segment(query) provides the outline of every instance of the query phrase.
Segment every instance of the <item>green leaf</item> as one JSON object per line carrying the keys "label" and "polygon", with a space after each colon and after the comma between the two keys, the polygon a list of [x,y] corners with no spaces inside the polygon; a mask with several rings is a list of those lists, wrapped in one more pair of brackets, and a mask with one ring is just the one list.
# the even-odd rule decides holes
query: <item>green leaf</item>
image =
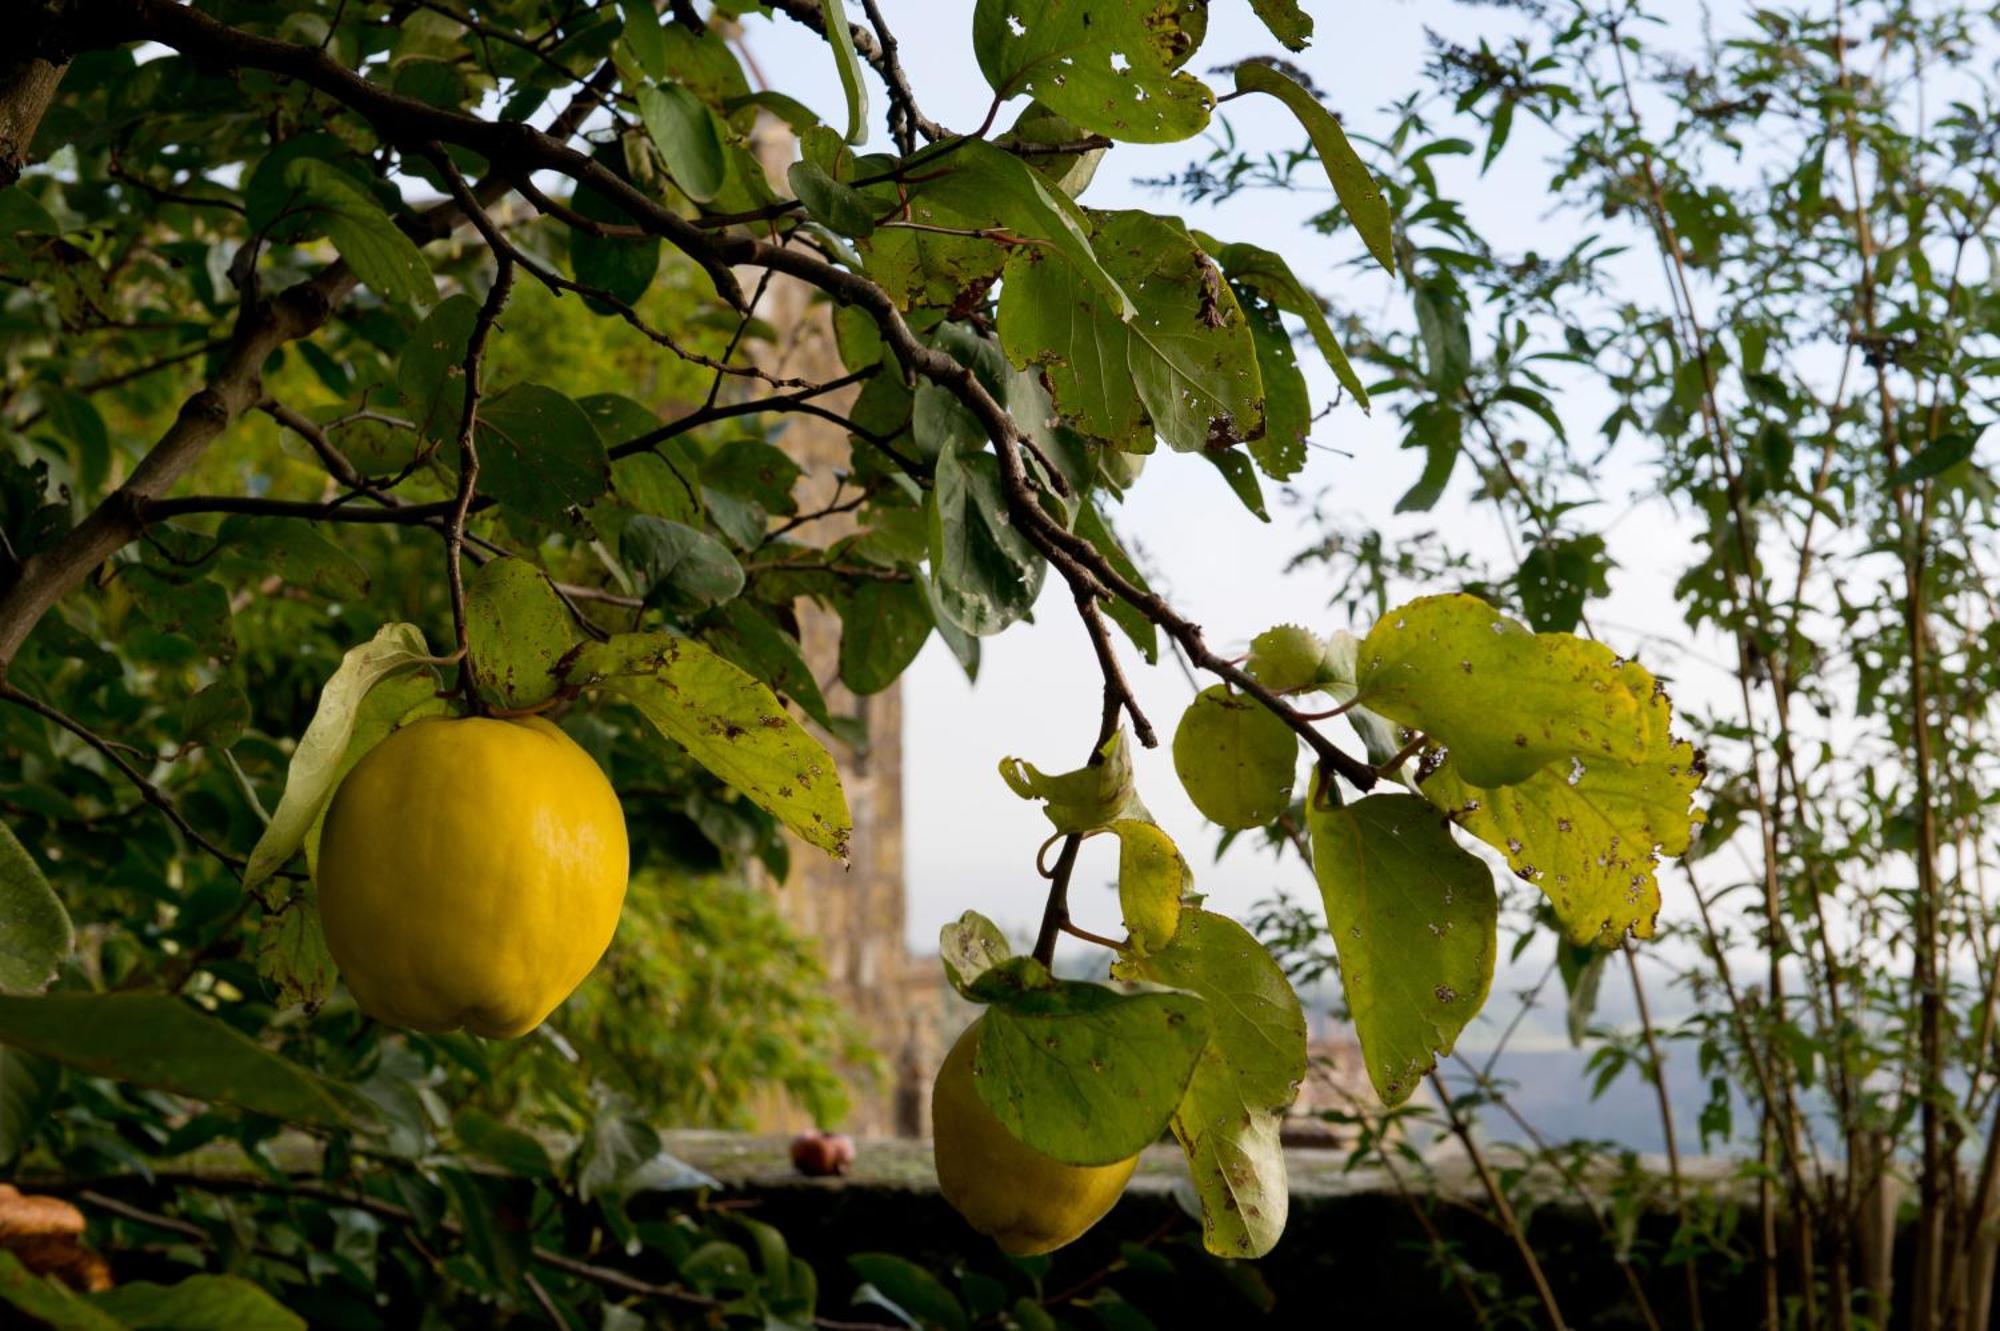
{"label": "green leaf", "polygon": [[[1066,196],[1052,189],[1024,160],[978,139],[952,146],[948,170],[918,190],[917,199],[943,202],[963,216],[983,216],[1012,234],[1043,243],[1064,259],[1123,319],[1132,317],[1136,309],[1120,281],[1098,260],[1086,214]],[[924,158],[920,157],[913,166],[921,171]],[[933,150],[942,157],[944,148]]]}
{"label": "green leaf", "polygon": [[1183,714],[1172,743],[1175,769],[1195,806],[1209,819],[1227,828],[1246,829],[1267,825],[1290,806],[1297,762],[1297,738],[1283,721],[1249,696],[1233,694],[1222,684],[1203,691]]}
{"label": "green leaf", "polygon": [[764,514],[791,514],[797,510],[793,490],[803,470],[785,451],[760,440],[736,439],[722,445],[701,466],[701,479],[706,488],[749,501],[758,506],[760,528],[750,543],[762,538],[761,524]]}
{"label": "green leaf", "polygon": [[1338,120],[1306,89],[1270,64],[1249,61],[1236,67],[1235,81],[1238,92],[1262,92],[1275,97],[1289,108],[1305,129],[1340,202],[1376,260],[1391,273],[1395,271],[1391,212],[1378,184],[1351,145]]}
{"label": "green leaf", "polygon": [[[1162,989],[1051,979],[1028,958],[1026,967],[990,972],[977,994],[988,1002],[974,1058],[975,1089],[1007,1129],[1029,1146],[1066,1164],[1101,1165],[1123,1161],[1157,1140],[1166,1128],[1187,1087],[1211,1028],[1203,1002],[1191,994]],[[1010,987],[994,982],[1005,977],[1021,981]]]}
{"label": "green leaf", "polygon": [[1248,450],[1262,472],[1274,480],[1285,481],[1296,475],[1306,465],[1307,439],[1313,423],[1314,412],[1308,386],[1298,365],[1291,341],[1274,309],[1254,301],[1241,302],[1255,345],[1258,370],[1264,393],[1265,427],[1262,434],[1248,442]]}
{"label": "green leaf", "polygon": [[291,585],[342,601],[360,601],[370,588],[367,572],[358,560],[320,534],[311,524],[285,519],[233,515],[225,519],[216,532],[220,567],[227,575],[259,580],[275,575]]}
{"label": "green leaf", "polygon": [[1030,613],[1047,571],[1045,562],[1008,513],[996,457],[984,452],[966,454],[948,447],[935,463],[933,487],[925,498],[931,574],[938,603],[948,618],[969,633],[982,636],[996,633]]}
{"label": "green leaf", "polygon": [[958,1301],[932,1273],[902,1257],[887,1253],[860,1253],[849,1256],[848,1263],[863,1283],[853,1298],[857,1304],[874,1303],[887,1308],[924,1331],[970,1331],[971,1322]]}
{"label": "green leaf", "polygon": [[821,690],[797,640],[777,624],[770,613],[756,603],[740,598],[731,601],[721,610],[721,621],[704,629],[703,639],[728,659],[745,669],[796,705],[823,728],[831,729],[832,720]]}
{"label": "green leaf", "polygon": [[0,993],[27,994],[41,992],[74,947],[74,930],[67,912],[32,856],[4,823],[0,823]]}
{"label": "green leaf", "polygon": [[574,401],[553,389],[536,384],[523,384],[479,406],[476,435],[480,464],[479,487],[502,504],[528,516],[557,525],[607,491],[611,474],[605,448],[590,419]]}
{"label": "green leaf", "polygon": [[1003,758],[999,765],[1000,775],[1012,791],[1023,799],[1046,801],[1044,811],[1059,834],[1080,833],[1107,828],[1122,817],[1149,818],[1136,794],[1128,744],[1122,727],[1103,744],[1096,761],[1072,772],[1050,775],[1016,757]]}
{"label": "green leaf", "polygon": [[1201,456],[1214,467],[1248,512],[1265,522],[1271,521],[1255,467],[1244,453],[1230,450],[1204,452]]}
{"label": "green leaf", "polygon": [[931,610],[923,591],[913,582],[894,582],[865,579],[838,605],[843,627],[839,647],[839,672],[842,680],[856,696],[872,695],[889,687],[912,663],[932,632]]}
{"label": "green leaf", "polygon": [[454,1129],[460,1145],[469,1153],[515,1176],[554,1179],[555,1170],[546,1148],[534,1135],[505,1123],[480,1109],[469,1107],[460,1110],[454,1120]]}
{"label": "green leaf", "polygon": [[875,231],[875,210],[859,191],[835,179],[815,162],[801,160],[788,167],[787,179],[794,195],[813,218],[839,234],[855,238],[866,238]]}
{"label": "green leaf", "polygon": [[489,560],[466,581],[465,608],[470,657],[482,697],[506,710],[532,708],[554,697],[559,687],[559,664],[581,638],[573,618],[544,573],[524,560],[507,557]]}
{"label": "green leaf", "polygon": [[975,984],[990,970],[1011,958],[1011,950],[1004,935],[992,921],[977,912],[969,910],[941,929],[939,955],[949,981],[963,997],[972,998]]}
{"label": "green leaf", "polygon": [[1150,452],[1156,434],[1178,451],[1211,451],[1251,437],[1264,428],[1264,407],[1255,344],[1232,291],[1180,222],[1133,210],[1099,214],[1093,242],[1097,258],[1137,309],[1130,321],[1121,318],[1071,264],[1053,252],[1029,247],[1008,261],[1000,302],[1000,334],[1007,356],[1016,366],[1041,368],[1064,419],[1090,435],[1131,451]]}
{"label": "green leaf", "polygon": [[1535,634],[1471,595],[1442,595],[1418,599],[1388,613],[1371,629],[1358,651],[1361,700],[1376,713],[1424,733],[1447,749],[1465,782],[1490,788],[1523,781],[1551,762],[1624,765],[1644,763],[1658,754],[1656,681],[1644,668],[1619,660],[1607,646],[1562,634]]}
{"label": "green leaf", "polygon": [[479,303],[463,293],[451,295],[435,307],[418,326],[402,349],[397,378],[399,392],[421,435],[428,440],[455,440],[462,421],[465,393],[463,366],[468,342],[479,315]]}
{"label": "green leaf", "polygon": [[1206,128],[1214,100],[1209,88],[1180,69],[1199,45],[1206,28],[1206,9],[1177,0],[1131,0],[1107,5],[1083,5],[1051,0],[979,0],[973,17],[973,44],[982,72],[1000,98],[1029,95],[1087,131],[1131,142],[1162,143],[1184,140]]}
{"label": "green leaf", "polygon": [[845,142],[859,145],[868,138],[868,116],[867,89],[842,0],[819,0],[825,34],[833,51],[845,102],[846,117]]}
{"label": "green leaf", "polygon": [[229,1105],[305,1127],[331,1129],[364,1126],[373,1121],[372,1111],[352,1092],[270,1052],[229,1025],[174,997],[137,993],[63,993],[39,997],[0,997],[0,1043],[56,1060],[94,1076]]}
{"label": "green leaf", "polygon": [[1282,256],[1243,241],[1219,245],[1203,235],[1196,238],[1218,262],[1231,281],[1253,289],[1278,308],[1303,320],[1321,355],[1338,380],[1364,410],[1371,404],[1367,393],[1334,334],[1318,299],[1305,287]]}
{"label": "green leaf", "polygon": [[647,602],[682,609],[705,608],[726,602],[739,595],[745,584],[744,570],[729,549],[710,535],[683,524],[641,514],[631,519],[620,534],[620,554],[644,588]]}
{"label": "green leaf", "polygon": [[1285,47],[1295,52],[1304,50],[1310,43],[1314,28],[1314,22],[1310,14],[1306,13],[1297,0],[1251,0],[1252,9],[1267,28]]}
{"label": "green leaf", "polygon": [[1489,868],[1455,843],[1445,817],[1418,796],[1384,793],[1328,810],[1310,804],[1307,815],[1315,871],[1324,901],[1329,930],[1339,955],[1343,985],[1373,1086],[1389,1107],[1404,1102],[1487,1000],[1497,951],[1497,896]]}
{"label": "green leaf", "polygon": [[1118,885],[1121,913],[1133,950],[1141,956],[1166,947],[1180,925],[1183,896],[1192,885],[1192,874],[1170,836],[1149,820],[1122,818],[1108,825],[1120,842]]}
{"label": "green leaf", "polygon": [[597,684],[636,707],[662,734],[682,745],[698,762],[812,844],[845,861],[852,825],[836,764],[824,748],[800,727],[766,686],[702,645],[664,633],[619,635],[579,652],[566,677],[573,683]]}
{"label": "green leaf", "polygon": [[[1420,791],[1469,832],[1504,852],[1516,873],[1546,894],[1574,943],[1612,946],[1629,931],[1641,939],[1652,936],[1661,900],[1655,871],[1660,854],[1679,855],[1687,850],[1694,824],[1703,819],[1689,804],[1705,770],[1692,744],[1671,737],[1671,707],[1663,693],[1649,686],[1642,691],[1643,752],[1620,760],[1583,757],[1571,763],[1553,763],[1521,782],[1497,788],[1472,787],[1462,778],[1457,754],[1421,781]],[[1618,672],[1637,690],[1643,667],[1629,663]]]}
{"label": "green leaf", "polygon": [[[1094,503],[1086,499],[1079,509],[1075,525],[1075,533],[1087,540],[1123,578],[1142,591],[1150,590],[1149,584]],[[1144,613],[1121,598],[1115,598],[1102,610],[1132,641],[1148,664],[1158,664],[1158,638],[1156,626]]]}
{"label": "green leaf", "polygon": [[1407,431],[1401,447],[1425,452],[1425,466],[1419,480],[1397,501],[1396,513],[1429,511],[1443,495],[1462,449],[1464,417],[1454,406],[1444,400],[1433,398],[1421,402],[1406,414]]}
{"label": "green leaf", "polygon": [[[628,306],[637,304],[644,297],[658,271],[662,242],[657,236],[633,237],[596,235],[584,228],[571,228],[568,233],[570,260],[577,280]],[[570,206],[585,219],[617,226],[635,226],[634,218],[600,192],[583,185],[573,190]],[[585,302],[596,312],[607,312],[605,301],[587,297]],[[616,173],[624,163],[614,157],[605,163]]]}
{"label": "green leaf", "polygon": [[44,425],[69,442],[75,460],[78,479],[85,493],[95,493],[101,488],[108,474],[111,458],[111,445],[108,429],[102,415],[84,394],[55,385],[44,385],[39,390],[43,403]]}
{"label": "green leaf", "polygon": [[1113,967],[1119,978],[1151,981],[1199,994],[1211,1016],[1212,1032],[1171,1125],[1185,1152],[1202,1206],[1205,1244],[1210,1252],[1227,1257],[1259,1257],[1271,1250],[1285,1227],[1289,1197],[1280,1129],[1307,1071],[1307,1023],[1300,1002],[1277,962],[1249,931],[1225,916],[1188,908],[1170,944],[1151,956],[1126,958]]}
{"label": "green leaf", "polygon": [[353,179],[329,163],[300,156],[285,167],[284,180],[300,192],[297,202],[325,232],[360,280],[386,300],[428,307],[437,299],[435,280],[419,248]]}
{"label": "green leaf", "polygon": [[0,1045],[0,1165],[11,1163],[25,1150],[37,1131],[48,1121],[45,1116],[54,1103],[61,1081],[60,1067],[50,1059]]}
{"label": "green leaf", "polygon": [[429,661],[429,649],[420,630],[406,623],[384,625],[371,641],[349,650],[322,692],[313,718],[293,754],[283,795],[245,867],[243,885],[247,891],[267,879],[299,850],[332,794],[361,705],[371,689],[381,681]]}
{"label": "green leaf", "polygon": [[1544,539],[1528,550],[1512,582],[1529,625],[1539,632],[1574,630],[1581,621],[1587,599],[1609,595],[1608,571],[1611,565],[1604,538],[1594,533],[1575,537]]}
{"label": "green leaf", "polygon": [[642,87],[637,94],[638,109],[646,131],[660,151],[668,171],[682,191],[697,202],[709,202],[721,190],[726,173],[722,131],[712,111],[687,88],[677,83]]}
{"label": "green leaf", "polygon": [[1247,668],[1249,673],[1274,692],[1291,693],[1323,687],[1332,680],[1334,667],[1330,661],[1328,644],[1311,631],[1297,625],[1279,625],[1252,638]]}
{"label": "green leaf", "polygon": [[277,1302],[271,1294],[249,1280],[234,1275],[191,1275],[170,1286],[142,1281],[125,1283],[90,1297],[95,1306],[136,1331],[306,1331],[306,1321]]}
{"label": "green leaf", "polygon": [[1908,485],[1939,474],[1971,457],[1977,445],[1981,431],[1961,431],[1942,434],[1890,472],[1886,483],[1892,487]]}
{"label": "green leaf", "polygon": [[1071,145],[1086,137],[1076,124],[1040,103],[1031,101],[996,144],[1005,149],[1031,147],[1037,150],[1027,157],[1028,164],[1065,196],[1075,200],[1089,186],[1106,151],[1102,146],[1077,152],[1049,151],[1060,146]]}
{"label": "green leaf", "polygon": [[[1020,158],[982,141],[972,139],[933,149],[911,160],[910,169],[929,176],[908,191],[907,220],[927,226],[979,231],[998,229],[1047,251],[1074,271],[1076,280],[1098,293],[1101,305],[1120,318],[1130,317],[1135,307],[1117,278],[1097,259],[1086,214]],[[861,247],[869,259],[869,271],[904,302],[948,306],[1001,271],[1007,251],[993,240],[882,227]],[[886,187],[875,187],[876,216],[893,210],[904,199]]]}
{"label": "green leaf", "polygon": [[182,635],[207,654],[222,660],[233,658],[236,648],[229,595],[216,581],[204,576],[189,578],[178,569],[172,575],[149,566],[126,565],[119,580],[143,615],[162,633]]}
{"label": "green leaf", "polygon": [[[661,20],[653,0],[618,0],[623,16],[622,38],[643,72],[652,79],[665,78],[669,67],[669,51]],[[644,94],[641,90],[642,107]]]}

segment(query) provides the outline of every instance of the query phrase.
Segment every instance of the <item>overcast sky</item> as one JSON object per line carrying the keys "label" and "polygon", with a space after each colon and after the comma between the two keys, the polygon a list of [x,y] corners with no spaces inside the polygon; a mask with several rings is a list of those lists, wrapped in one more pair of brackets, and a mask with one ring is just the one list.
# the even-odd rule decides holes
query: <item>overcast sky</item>
{"label": "overcast sky", "polygon": [[[1051,578],[1035,620],[986,640],[978,683],[971,685],[935,636],[904,680],[908,935],[914,950],[933,952],[939,928],[968,907],[983,911],[1015,937],[1033,933],[1045,892],[1033,859],[1050,828],[1037,806],[1015,798],[996,774],[1001,758],[1015,754],[1051,771],[1080,766],[1096,730],[1100,701],[1097,671],[1084,633],[1058,579]],[[1506,538],[1490,507],[1470,503],[1470,467],[1435,513],[1396,522],[1390,512],[1420,471],[1420,454],[1399,451],[1397,422],[1380,409],[1372,419],[1347,402],[1318,423],[1308,466],[1287,491],[1266,485],[1274,521],[1258,523],[1199,460],[1161,452],[1112,520],[1123,538],[1143,551],[1155,584],[1224,651],[1242,651],[1251,636],[1279,622],[1367,631],[1332,605],[1333,579],[1313,569],[1287,573],[1288,561],[1314,538],[1311,501],[1404,534],[1441,528],[1455,547],[1485,553],[1507,568]],[[1386,129],[1385,105],[1418,87],[1429,26],[1460,42],[1519,26],[1518,17],[1438,0],[1307,5],[1320,13],[1320,40],[1297,60],[1355,134]],[[1241,915],[1281,883],[1300,900],[1317,901],[1311,878],[1298,863],[1243,844],[1215,860],[1216,831],[1187,802],[1167,753],[1172,730],[1194,689],[1169,659],[1150,669],[1128,648],[1127,665],[1141,702],[1161,734],[1161,748],[1137,754],[1139,793],[1182,849],[1216,908]],[[1404,322],[1408,303],[1384,282],[1349,266],[1362,249],[1352,233],[1326,237],[1303,225],[1327,197],[1261,193],[1188,212],[1191,223],[1223,238],[1249,240],[1284,254],[1306,283]],[[1685,565],[1686,533],[1659,504],[1633,510],[1614,468],[1604,499],[1616,523],[1614,597],[1592,613],[1602,632],[1629,653],[1640,632],[1677,633],[1671,583]],[[950,127],[978,124],[991,97],[969,47],[969,5],[883,0],[923,107]],[[1507,250],[1549,245],[1550,202],[1532,129],[1519,127],[1513,150],[1483,183],[1462,176],[1487,238]],[[751,24],[750,48],[768,81],[837,121],[839,94],[824,46],[792,24]],[[1116,147],[1083,201],[1095,206],[1184,211],[1177,198],[1134,182],[1173,173],[1207,150],[1199,141],[1155,148]],[[1072,897],[1080,924],[1116,934],[1115,844],[1102,837],[1086,845]],[[1196,70],[1279,49],[1241,0],[1219,0]],[[1258,97],[1223,108],[1240,143],[1289,148],[1303,137],[1276,102]],[[1307,347],[1300,357],[1320,403],[1334,398],[1333,379]],[[1676,691],[1714,697],[1725,676],[1676,681]],[[1674,654],[1644,653],[1655,669],[1694,668]]]}

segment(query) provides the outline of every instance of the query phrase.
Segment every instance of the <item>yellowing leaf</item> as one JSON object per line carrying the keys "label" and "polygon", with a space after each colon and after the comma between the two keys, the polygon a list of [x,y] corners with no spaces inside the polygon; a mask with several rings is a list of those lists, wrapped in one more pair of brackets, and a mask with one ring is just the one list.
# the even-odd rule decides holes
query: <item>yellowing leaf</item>
{"label": "yellowing leaf", "polygon": [[1565,634],[1535,634],[1471,595],[1423,597],[1385,615],[1363,640],[1357,657],[1360,698],[1376,714],[1424,732],[1448,749],[1465,782],[1488,787],[1522,782],[1551,762],[1643,764],[1655,749],[1655,709],[1665,707],[1650,672],[1616,658],[1608,647]]}
{"label": "yellowing leaf", "polygon": [[555,695],[559,682],[557,666],[581,637],[566,607],[545,574],[523,559],[508,557],[490,560],[466,581],[466,609],[471,656],[482,695],[501,708],[522,709],[539,705]]}
{"label": "yellowing leaf", "polygon": [[1546,893],[1573,942],[1613,945],[1629,931],[1640,939],[1652,936],[1660,900],[1655,868],[1660,854],[1679,855],[1687,849],[1693,825],[1702,818],[1689,804],[1703,771],[1693,745],[1670,737],[1671,710],[1663,697],[1654,696],[1646,714],[1648,752],[1638,763],[1581,762],[1548,766],[1521,783],[1489,790],[1469,785],[1459,774],[1455,758],[1421,781],[1420,790],[1465,829],[1504,852],[1517,874]]}
{"label": "yellowing leaf", "polygon": [[836,765],[827,750],[798,724],[767,686],[701,644],[666,633],[616,635],[577,654],[566,675],[571,683],[596,684],[631,703],[664,735],[683,746],[695,760],[810,843],[845,861],[853,825]]}
{"label": "yellowing leaf", "polygon": [[1016,757],[1003,758],[999,767],[1003,779],[1020,798],[1046,801],[1044,811],[1059,833],[1080,833],[1108,827],[1121,817],[1146,817],[1144,808],[1138,802],[1134,786],[1129,752],[1122,727],[1099,751],[1099,761],[1071,772],[1051,775]]}
{"label": "yellowing leaf", "polygon": [[1233,694],[1218,684],[1202,692],[1182,716],[1173,741],[1174,767],[1195,806],[1208,818],[1225,827],[1243,829],[1264,826],[1283,812],[1291,801],[1297,761],[1297,740],[1285,723],[1252,698]]}
{"label": "yellowing leaf", "polygon": [[1181,899],[1193,878],[1172,839],[1151,821],[1127,818],[1112,823],[1109,828],[1121,842],[1118,881],[1121,914],[1135,951],[1141,954],[1157,951],[1174,938],[1181,918]]}
{"label": "yellowing leaf", "polygon": [[1371,1080],[1381,1099],[1391,1107],[1405,1101],[1488,998],[1497,950],[1497,895],[1489,867],[1456,844],[1445,818],[1418,795],[1375,795],[1335,809],[1308,808],[1308,821],[1315,872],[1323,897],[1329,929],[1340,959],[1343,984]]}
{"label": "yellowing leaf", "polygon": [[304,844],[345,769],[343,764],[360,710],[370,690],[385,679],[420,666],[429,660],[429,650],[420,629],[408,624],[389,624],[380,629],[372,640],[350,650],[322,692],[313,719],[294,751],[281,800],[246,864],[243,883],[246,891],[267,879]]}

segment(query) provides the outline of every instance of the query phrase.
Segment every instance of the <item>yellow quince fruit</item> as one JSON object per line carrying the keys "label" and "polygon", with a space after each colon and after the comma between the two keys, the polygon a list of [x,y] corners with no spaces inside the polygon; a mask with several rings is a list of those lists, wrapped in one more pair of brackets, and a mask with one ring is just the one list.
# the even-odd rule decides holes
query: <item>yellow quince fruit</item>
{"label": "yellow quince fruit", "polygon": [[1041,1254],[1069,1244],[1101,1219],[1119,1198],[1136,1168],[1138,1155],[1104,1166],[1075,1166],[1058,1161],[1019,1141],[979,1096],[975,1083],[974,1061],[984,1017],[968,1026],[948,1053],[934,1084],[932,1111],[936,1169],[942,1195],[975,1229],[995,1239],[1004,1251],[1017,1255]]}
{"label": "yellow quince fruit", "polygon": [[362,1011],[388,1023],[429,1033],[465,1028],[495,1038],[519,1036],[540,1024],[590,973],[613,937],[629,877],[629,848],[621,805],[597,763],[557,727],[542,718],[501,719],[421,719],[393,733],[366,754],[341,782],[326,816],[318,861],[318,899],[329,949]]}

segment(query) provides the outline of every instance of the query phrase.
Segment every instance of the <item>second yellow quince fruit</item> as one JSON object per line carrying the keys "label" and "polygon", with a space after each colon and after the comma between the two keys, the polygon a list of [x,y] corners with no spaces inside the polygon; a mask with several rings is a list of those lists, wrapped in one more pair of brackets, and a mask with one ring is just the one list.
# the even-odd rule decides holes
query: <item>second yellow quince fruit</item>
{"label": "second yellow quince fruit", "polygon": [[961,1034],[941,1067],[934,1086],[932,1112],[936,1169],[942,1194],[975,1229],[995,1239],[1003,1251],[1020,1256],[1045,1253],[1073,1241],[1102,1218],[1119,1198],[1136,1168],[1137,1156],[1104,1166],[1075,1166],[1058,1161],[1019,1141],[982,1100],[975,1085],[974,1058],[984,1021],[982,1017]]}
{"label": "second yellow quince fruit", "polygon": [[597,763],[557,727],[538,716],[524,719],[423,719],[396,731],[367,753],[343,780],[326,815],[318,862],[319,905],[331,954],[362,1010],[385,1022],[425,1032],[467,1029],[488,1037],[513,1037],[531,1030],[571,994],[601,958],[615,931],[629,876],[629,848],[621,805]]}

